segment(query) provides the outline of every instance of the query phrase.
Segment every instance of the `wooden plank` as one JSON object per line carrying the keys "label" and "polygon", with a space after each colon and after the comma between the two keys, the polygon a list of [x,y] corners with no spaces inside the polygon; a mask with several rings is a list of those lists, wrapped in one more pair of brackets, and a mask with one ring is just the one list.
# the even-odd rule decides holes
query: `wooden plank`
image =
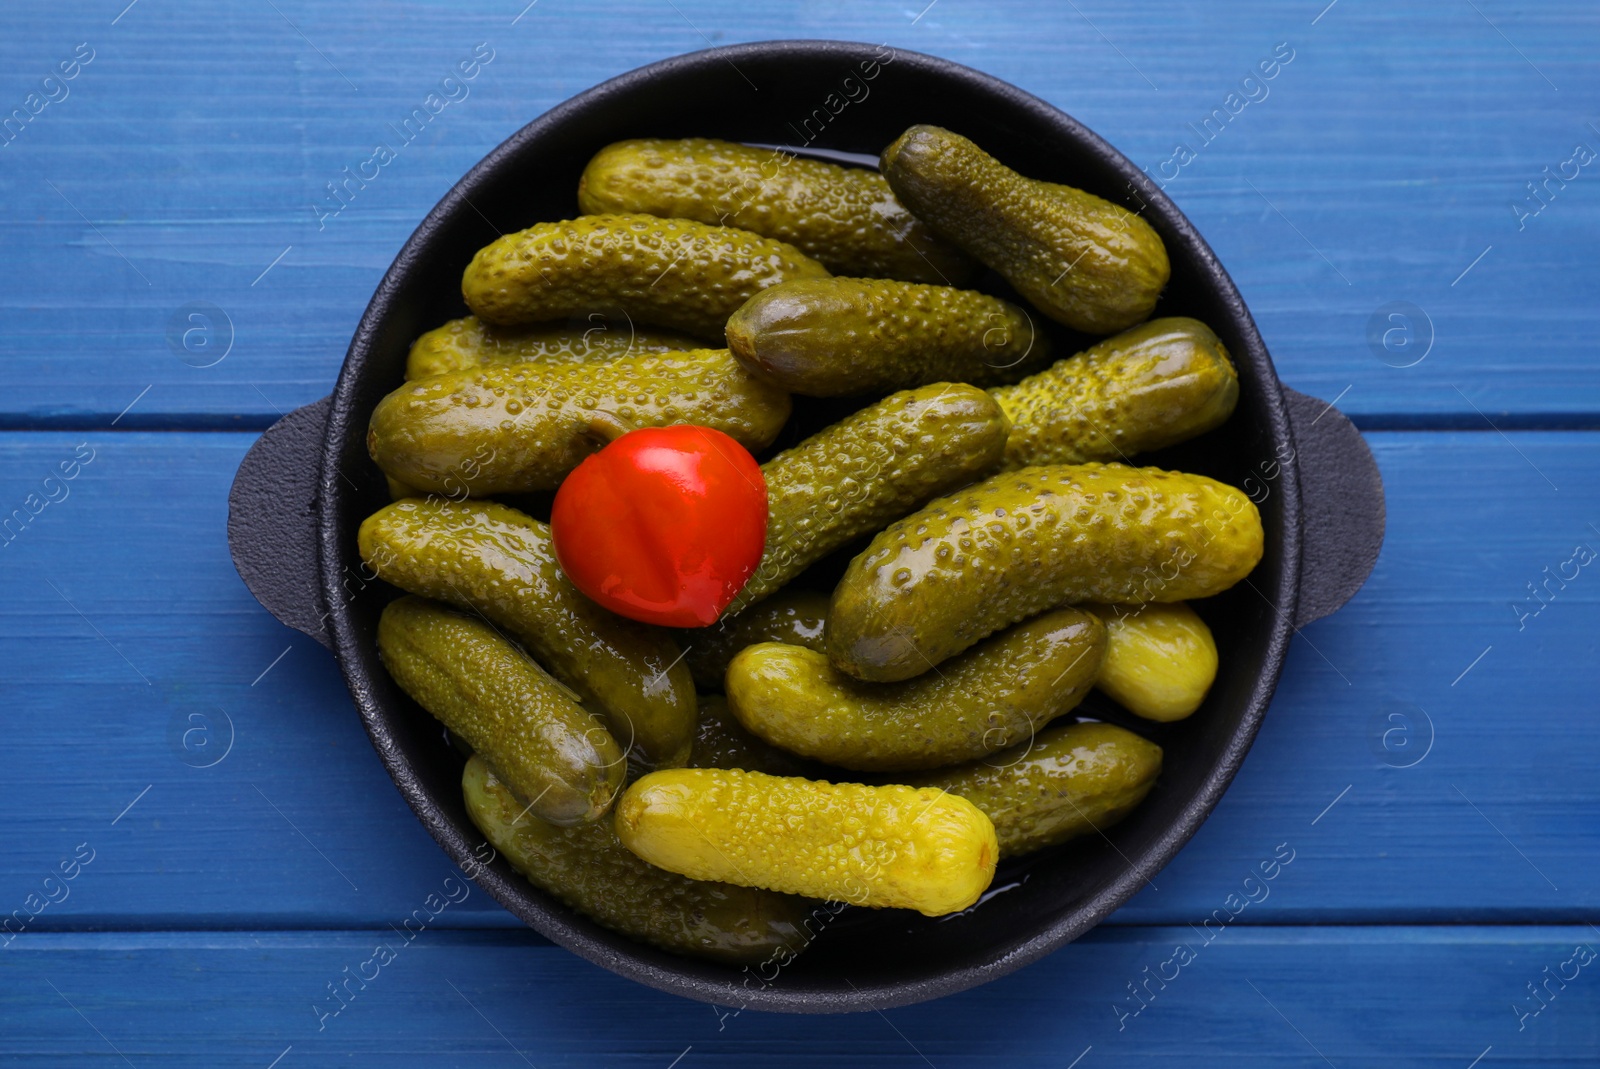
{"label": "wooden plank", "polygon": [[[28,813],[7,854],[4,886],[14,909],[82,841],[98,854],[67,900],[40,917],[41,925],[104,917],[109,924],[217,925],[259,916],[266,924],[369,924],[374,905],[418,898],[452,870],[378,765],[332,659],[318,644],[267,617],[232,570],[225,543],[226,488],[253,436],[237,434],[47,434],[0,436],[7,507],[21,506],[51,470],[84,442],[93,454],[59,503],[48,505],[3,549],[0,700],[29,714],[16,719],[13,774],[0,789],[7,812]],[[506,916],[480,896],[469,906],[499,921]],[[373,838],[384,841],[375,855],[358,845]]]}
{"label": "wooden plank", "polygon": [[[0,315],[12,344],[0,423],[105,425],[137,399],[125,424],[253,427],[328,392],[359,313],[400,243],[460,173],[516,128],[582,88],[648,61],[715,43],[783,37],[844,37],[941,54],[1004,78],[1073,112],[1166,182],[1238,280],[1290,385],[1333,399],[1371,425],[1498,423],[1592,425],[1600,404],[1587,353],[1600,314],[1584,285],[1600,218],[1591,167],[1542,194],[1550,202],[1534,217],[1526,185],[1561,167],[1578,143],[1600,147],[1586,107],[1600,78],[1588,52],[1598,16],[1592,5],[1566,0],[1524,12],[1501,2],[1405,8],[1352,4],[1290,10],[1262,1],[1157,16],[1101,1],[1065,7],[1018,0],[881,7],[753,5],[721,0],[533,7],[516,17],[499,4],[212,5],[180,0],[105,15],[46,5],[17,13],[1,46],[10,110],[83,41],[94,56],[4,148]],[[326,188],[482,41],[495,51],[462,100],[450,105],[334,218],[318,218]],[[1421,308],[1436,344],[1423,362],[1368,346],[1374,313],[1395,300]],[[1243,88],[1256,102],[1227,104],[1242,81],[1282,41],[1295,57],[1269,81]],[[1205,141],[1189,125],[1230,106],[1242,108]],[[1168,163],[1180,141],[1197,153],[1185,166]]]}
{"label": "wooden plank", "polygon": [[1298,636],[1271,711],[1247,763],[1212,818],[1153,888],[1143,890],[1118,917],[1153,921],[1169,917],[1168,884],[1194,895],[1207,886],[1212,910],[1273,842],[1306,843],[1292,878],[1262,908],[1262,920],[1308,920],[1327,910],[1346,920],[1577,919],[1600,903],[1595,884],[1600,837],[1593,820],[1600,792],[1586,768],[1600,748],[1592,626],[1600,610],[1600,587],[1572,559],[1578,546],[1600,550],[1600,498],[1592,474],[1596,436],[1582,434],[1368,434],[1386,483],[1387,539],[1373,578],[1347,607]]}
{"label": "wooden plank", "polygon": [[94,933],[21,937],[0,954],[1,1055],[16,1066],[146,1064],[177,1067],[229,1065],[478,1066],[749,1066],[1034,1066],[1294,1066],[1589,1066],[1600,1046],[1600,939],[1589,926],[1499,928],[1263,928],[1232,930],[1205,946],[1188,927],[1100,930],[1039,963],[989,985],[930,1004],[821,1020],[699,1004],[654,992],[550,947],[530,947],[515,933],[426,932],[373,965],[377,945],[403,943],[390,932]]}
{"label": "wooden plank", "polygon": [[[11,711],[0,803],[11,829],[0,857],[0,912],[18,907],[80,842],[98,853],[68,899],[43,911],[33,927],[371,927],[405,914],[451,870],[390,785],[359,726],[331,657],[312,641],[277,624],[251,598],[231,568],[225,545],[226,490],[251,435],[219,433],[0,433],[0,509],[24,508],[30,493],[68,495],[44,507],[0,553],[0,702]],[[1250,759],[1215,814],[1173,864],[1116,916],[1118,923],[1192,923],[1211,915],[1278,843],[1290,843],[1298,859],[1244,920],[1254,922],[1575,920],[1593,915],[1600,880],[1599,786],[1590,772],[1600,752],[1594,636],[1600,623],[1600,587],[1584,567],[1520,630],[1511,606],[1583,544],[1600,547],[1600,508],[1592,475],[1600,461],[1600,434],[1372,433],[1389,494],[1389,539],[1372,581],[1349,607],[1297,638],[1278,696]],[[479,895],[444,922],[461,926],[516,924]],[[72,481],[46,484],[45,476],[93,450]]]}

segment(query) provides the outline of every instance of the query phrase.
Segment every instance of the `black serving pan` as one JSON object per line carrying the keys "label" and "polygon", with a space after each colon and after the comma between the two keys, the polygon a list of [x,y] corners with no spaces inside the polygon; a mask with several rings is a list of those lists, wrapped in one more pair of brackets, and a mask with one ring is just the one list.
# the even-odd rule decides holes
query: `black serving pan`
{"label": "black serving pan", "polygon": [[[1224,427],[1143,461],[1203,473],[1244,488],[1260,506],[1266,534],[1266,556],[1245,583],[1197,606],[1217,635],[1222,668],[1206,703],[1192,718],[1169,726],[1130,720],[1107,702],[1088,713],[1125,723],[1166,747],[1166,771],[1145,803],[1108,834],[1002,864],[989,899],[964,914],[936,920],[901,911],[822,913],[815,942],[792,963],[745,970],[666,954],[605,930],[529,885],[500,858],[478,871],[477,881],[510,911],[559,945],[622,975],[667,991],[728,1006],[795,1012],[849,1011],[914,1003],[973,987],[1039,958],[1097,925],[1170,861],[1210,812],[1240,766],[1267,709],[1294,631],[1344,605],[1369,575],[1382,540],[1385,507],[1375,462],[1353,425],[1330,406],[1284,387],[1235,285],[1190,222],[1130,161],[1066,114],[1006,83],[942,59],[869,44],[786,40],[706,50],[634,70],[573,98],[526,126],[471,170],[425,219],[400,252],[359,323],[332,396],[291,413],[267,431],[242,462],[230,498],[229,539],[235,563],[253,594],[277,617],[333,649],[376,750],[404,797],[450,857],[471,872],[481,838],[465,813],[460,787],[461,757],[383,671],[373,642],[379,612],[395,592],[371,577],[356,553],[358,523],[388,500],[383,479],[366,454],[365,429],[375,403],[401,382],[408,345],[418,334],[464,312],[459,276],[475,250],[503,233],[576,214],[575,189],[583,165],[602,145],[624,138],[701,136],[873,156],[909,125],[929,122],[962,132],[1026,175],[1072,184],[1140,211],[1164,238],[1174,270],[1156,315],[1189,314],[1213,326],[1235,358],[1241,382],[1239,408]],[[1055,339],[1065,353],[1084,341],[1064,333]],[[1003,282],[991,275],[977,285],[1004,294]]]}

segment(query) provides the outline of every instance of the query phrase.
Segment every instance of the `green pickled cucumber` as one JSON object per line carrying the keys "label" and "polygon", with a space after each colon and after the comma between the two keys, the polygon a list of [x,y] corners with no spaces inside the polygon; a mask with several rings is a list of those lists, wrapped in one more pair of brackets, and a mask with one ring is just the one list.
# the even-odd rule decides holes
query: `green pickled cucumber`
{"label": "green pickled cucumber", "polygon": [[681,334],[633,326],[630,322],[612,323],[611,318],[596,312],[589,323],[576,327],[561,323],[539,323],[521,327],[496,327],[471,316],[455,319],[418,337],[409,352],[405,377],[413,379],[489,365],[529,362],[550,363],[593,363],[641,353],[704,349],[705,342]]}
{"label": "green pickled cucumber", "polygon": [[1192,318],[1172,317],[1150,321],[1101,342],[1014,385],[994,388],[991,392],[1014,425],[1005,450],[1007,467],[1117,460],[1173,445],[1219,426],[1232,414],[1239,394],[1238,378],[1225,347],[1208,326]]}
{"label": "green pickled cucumber", "polygon": [[724,349],[624,356],[601,364],[567,365],[513,364],[471,369],[408,382],[382,399],[371,414],[367,442],[370,456],[386,474],[425,492],[457,497],[554,489],[575,466],[601,446],[591,430],[596,415],[614,416],[637,427],[693,423],[724,431],[750,450],[762,449],[778,435],[791,410],[789,395],[750,374]]}
{"label": "green pickled cucumber", "polygon": [[1264,536],[1257,507],[1239,490],[1206,477],[1116,464],[1093,464],[1029,467],[996,475],[979,484],[938,500],[890,525],[849,566],[833,593],[825,636],[831,663],[857,678],[880,681],[903,680],[919,674],[1001,628],[1055,606],[1092,601],[1138,603],[1188,600],[1219,594],[1247,576],[1262,556]]}
{"label": "green pickled cucumber", "polygon": [[1161,238],[1144,219],[1116,204],[1070,186],[1026,178],[995,160],[967,138],[936,126],[912,126],[883,153],[881,163],[886,180],[903,203],[939,233],[1002,275],[1042,313],[1078,330],[1101,335],[1123,330],[1148,318],[1168,280],[1171,266]]}
{"label": "green pickled cucumber", "polygon": [[626,762],[618,746],[603,724],[577,703],[572,692],[551,677],[523,652],[488,624],[422,598],[407,596],[388,604],[380,617],[376,644],[385,667],[402,689],[488,761],[502,780],[539,817],[562,826],[599,819],[621,790]]}
{"label": "green pickled cucumber", "polygon": [[769,744],[747,731],[729,712],[725,698],[719,695],[708,695],[701,698],[695,738],[689,759],[684,767],[705,768],[741,769],[781,776],[806,776],[815,771],[809,763],[794,755]]}
{"label": "green pickled cucumber", "polygon": [[1050,342],[1023,308],[980,292],[882,279],[830,278],[792,280],[759,292],[729,317],[726,330],[728,346],[746,367],[794,393],[823,397],[886,391],[950,380],[985,385],[1014,380],[1049,361]]}
{"label": "green pickled cucumber", "polygon": [[914,777],[914,786],[939,788],[969,800],[990,817],[995,827],[1002,857],[1026,853],[1105,829],[1123,819],[1150,791],[1162,767],[1162,748],[1123,728],[1097,721],[1054,726],[1031,739],[981,760],[923,777]]}
{"label": "green pickled cucumber", "polygon": [[609,144],[592,158],[579,181],[578,208],[586,214],[637,212],[737,227],[792,244],[836,273],[924,282],[959,282],[972,274],[976,265],[952,246],[938,238],[897,201],[884,178],[876,171],[839,165],[727,141],[697,138],[680,140],[640,139]]}
{"label": "green pickled cucumber", "polygon": [[462,294],[470,310],[484,321],[503,326],[562,319],[595,311],[624,313],[632,322],[660,326],[713,340],[721,337],[728,316],[759,289],[794,278],[826,277],[830,272],[793,246],[740,229],[643,214],[605,214],[537,225],[494,241],[475,254],[462,279]]}
{"label": "green pickled cucumber", "polygon": [[685,648],[685,659],[697,687],[709,691],[721,691],[727,666],[735,654],[747,646],[760,642],[774,641],[823,650],[822,639],[829,599],[828,595],[818,591],[788,588],[734,615],[725,615],[717,626],[683,631],[679,637]]}
{"label": "green pickled cucumber", "polygon": [[809,926],[810,906],[804,899],[773,892],[686,878],[644,862],[620,843],[610,818],[574,827],[559,827],[532,816],[479,756],[467,761],[462,783],[468,814],[485,837],[529,882],[609,929],[668,951],[736,964],[784,963],[801,951],[813,936]]}
{"label": "green pickled cucumber", "polygon": [[443,601],[484,616],[522,643],[545,669],[580,695],[586,705],[605,716],[616,739],[630,752],[637,747],[651,763],[668,764],[683,760],[692,739],[697,703],[690,674],[669,631],[616,616],[582,595],[558,567],[548,525],[505,506],[484,500],[454,501],[433,497],[392,503],[363,521],[358,536],[360,554],[381,579],[409,592]]}
{"label": "green pickled cucumber", "polygon": [[618,801],[614,825],[624,846],[655,865],[696,878],[721,880],[873,908],[912,908],[932,917],[972,906],[992,881],[999,850],[991,821],[968,801],[943,792],[893,785],[839,784],[739,770],[676,769],[653,773],[635,782]]}
{"label": "green pickled cucumber", "polygon": [[969,482],[996,468],[1010,427],[994,401],[982,389],[958,383],[940,383],[896,393],[841,420],[762,465],[768,491],[769,513],[766,545],[759,567],[727,611],[734,614],[777,590],[823,556],[909,512],[933,496]]}
{"label": "green pickled cucumber", "polygon": [[735,657],[725,678],[729,710],[746,729],[775,746],[841,767],[863,771],[891,771],[935,768],[978,758],[1028,738],[1053,719],[1073,709],[1095,684],[1106,644],[1106,626],[1091,613],[1064,608],[1013,627],[914,679],[892,684],[862,682],[835,669],[823,653],[772,642],[749,647]]}

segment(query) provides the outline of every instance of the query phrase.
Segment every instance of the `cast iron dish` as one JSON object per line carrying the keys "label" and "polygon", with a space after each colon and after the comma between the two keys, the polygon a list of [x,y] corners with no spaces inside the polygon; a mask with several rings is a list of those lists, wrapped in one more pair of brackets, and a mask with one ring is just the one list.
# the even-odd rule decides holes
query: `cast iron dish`
{"label": "cast iron dish", "polygon": [[[358,326],[332,396],[288,415],[266,433],[243,461],[231,493],[229,535],[235,562],[252,593],[278,618],[334,650],[374,746],[408,803],[451,858],[472,872],[481,837],[466,815],[460,785],[462,758],[384,672],[373,640],[379,613],[396,592],[373,579],[356,552],[357,525],[389,500],[382,476],[366,455],[365,428],[376,401],[401,383],[408,346],[422,332],[467,312],[460,298],[460,273],[475,251],[503,233],[575,215],[577,177],[595,150],[623,138],[700,136],[873,156],[913,123],[932,123],[966,134],[1020,173],[1080,187],[1141,212],[1167,243],[1173,277],[1154,315],[1190,315],[1207,322],[1228,345],[1242,382],[1238,409],[1223,428],[1141,461],[1206,474],[1243,488],[1259,504],[1266,533],[1266,556],[1245,583],[1196,606],[1216,633],[1222,668],[1204,706],[1192,718],[1166,726],[1135,720],[1106,702],[1078,712],[1120,722],[1166,747],[1165,771],[1148,799],[1109,834],[1003,863],[985,903],[945,919],[851,909],[829,919],[805,953],[783,968],[745,969],[673,956],[605,930],[535,889],[498,858],[476,878],[502,905],[549,939],[608,969],[666,991],[730,1006],[794,1012],[850,1011],[914,1003],[980,985],[1041,957],[1097,925],[1174,857],[1215,805],[1242,762],[1269,704],[1294,630],[1335,610],[1355,594],[1375,563],[1384,524],[1382,488],[1372,456],[1352,425],[1328,405],[1283,387],[1238,290],[1194,228],[1136,166],[1065,113],[1009,85],[942,59],[856,43],[786,40],[713,49],[646,66],[586,91],[526,126],[470,171],[422,222],[385,276]],[[1057,351],[1071,354],[1082,341],[1062,333]],[[1005,295],[997,276],[976,285]]]}

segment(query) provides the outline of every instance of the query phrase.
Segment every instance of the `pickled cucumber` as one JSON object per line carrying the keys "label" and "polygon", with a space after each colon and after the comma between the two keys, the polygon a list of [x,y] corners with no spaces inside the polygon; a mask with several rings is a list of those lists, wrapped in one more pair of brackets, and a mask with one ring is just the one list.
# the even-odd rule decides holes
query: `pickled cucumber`
{"label": "pickled cucumber", "polygon": [[707,339],[720,339],[728,316],[759,289],[794,278],[826,277],[830,272],[791,245],[736,228],[642,214],[604,214],[538,225],[497,239],[476,254],[462,276],[462,294],[471,311],[486,322],[504,326],[559,319],[595,311],[622,311],[632,322],[669,328]]}
{"label": "pickled cucumber", "polygon": [[1189,716],[1201,705],[1219,669],[1217,647],[1208,626],[1186,603],[1123,605],[1084,605],[1107,625],[1108,639],[1107,651],[1096,687],[1135,715],[1155,721],[1175,721]]}
{"label": "pickled cucumber", "polygon": [[808,762],[770,745],[748,732],[728,711],[725,699],[720,694],[701,697],[695,738],[689,759],[684,767],[697,768],[735,768],[783,776],[807,775],[813,770]]}
{"label": "pickled cucumber", "polygon": [[729,709],[745,728],[771,744],[830,764],[861,771],[892,771],[936,768],[981,757],[1031,736],[1049,722],[1076,707],[1096,682],[1106,644],[1105,626],[1091,613],[1064,608],[1013,627],[916,678],[899,683],[865,683],[836,670],[823,653],[777,643],[757,644],[736,655],[725,678]]}
{"label": "pickled cucumber", "polygon": [[681,632],[680,639],[685,648],[685,659],[697,687],[707,691],[721,691],[728,663],[741,649],[759,642],[782,642],[820,650],[829,599],[827,594],[812,590],[784,589],[757,605],[731,616],[726,615],[717,626]]}
{"label": "pickled cucumber", "polygon": [[685,758],[693,735],[696,707],[692,679],[669,632],[614,615],[580,593],[558,566],[547,525],[503,505],[486,501],[434,498],[397,501],[376,512],[362,524],[357,538],[362,557],[380,578],[411,593],[441,600],[483,615],[525,645],[539,663],[607,720],[616,739],[627,750],[640,749],[648,761],[671,764]]}
{"label": "pickled cucumber", "polygon": [[909,209],[945,237],[1003,276],[1042,313],[1078,330],[1101,335],[1123,330],[1148,318],[1168,280],[1171,266],[1161,238],[1145,220],[1116,204],[1073,187],[1026,178],[995,160],[967,138],[935,126],[913,126],[882,153],[882,170],[891,188]]}
{"label": "pickled cucumber", "polygon": [[972,906],[992,880],[999,849],[990,819],[967,800],[935,789],[830,783],[737,770],[678,769],[653,773],[634,783],[617,803],[615,826],[623,845],[652,864],[699,879],[710,879],[876,908],[911,908],[933,917]]}
{"label": "pickled cucumber", "polygon": [[390,476],[385,476],[386,487],[392,501],[398,500],[409,497],[425,496],[414,487],[408,485]]}
{"label": "pickled cucumber", "polygon": [[933,496],[982,476],[999,464],[1009,427],[995,402],[982,389],[957,383],[942,383],[896,393],[839,421],[763,464],[769,507],[766,546],[759,567],[727,611],[735,614],[783,586],[818,559],[917,507]]}
{"label": "pickled cucumber", "polygon": [[640,212],[741,228],[792,244],[837,273],[930,282],[958,282],[969,276],[976,266],[955,248],[937,238],[897,201],[881,174],[727,141],[696,138],[679,140],[642,139],[613,143],[594,155],[579,181],[578,204],[583,213]]}
{"label": "pickled cucumber", "polygon": [[1171,317],[1145,323],[1115,336],[1011,386],[996,387],[990,391],[1014,425],[1005,450],[1007,467],[1126,459],[1140,452],[1164,448],[1213,429],[1231,416],[1238,398],[1238,379],[1225,347],[1209,327],[1193,318]]}
{"label": "pickled cucumber", "polygon": [[614,416],[637,427],[693,423],[724,431],[752,451],[775,439],[791,412],[788,394],[748,373],[725,349],[630,355],[599,364],[551,366],[525,363],[476,368],[409,382],[380,400],[370,419],[367,441],[370,456],[386,474],[425,492],[462,497],[554,489],[573,468],[604,443],[592,434],[592,420],[598,415]]}
{"label": "pickled cucumber", "polygon": [[522,327],[495,327],[471,316],[453,320],[418,337],[409,352],[405,377],[412,379],[488,365],[527,362],[556,363],[580,363],[599,362],[634,354],[701,349],[706,342],[679,334],[635,326],[624,319],[618,323],[596,311],[590,321],[576,327],[561,323],[540,323]]}
{"label": "pickled cucumber", "polygon": [[880,279],[830,278],[792,280],[759,292],[729,317],[726,333],[729,348],[749,369],[792,392],[821,397],[885,391],[955,380],[982,385],[1014,380],[1049,361],[1050,343],[1023,308],[976,291]]}
{"label": "pickled cucumber", "polygon": [[380,618],[376,643],[385,667],[404,691],[476,750],[538,818],[564,825],[596,820],[608,810],[623,781],[626,761],[612,736],[596,718],[577,704],[572,694],[488,624],[418,597],[406,596],[386,606]]}
{"label": "pickled cucumber", "polygon": [[803,899],[767,891],[688,879],[647,863],[622,846],[609,818],[573,827],[559,827],[532,816],[478,756],[468,761],[462,779],[467,812],[484,836],[529,882],[609,929],[672,952],[737,964],[786,961],[805,947],[811,936],[807,928],[808,905]]}
{"label": "pickled cucumber", "polygon": [[978,485],[940,499],[888,526],[848,567],[833,595],[825,634],[832,664],[857,678],[886,682],[911,678],[1001,628],[1055,606],[1088,601],[1169,602],[1212,596],[1242,580],[1262,557],[1264,536],[1257,507],[1239,490],[1206,477],[1116,464],[1090,464],[1029,467],[993,476]]}
{"label": "pickled cucumber", "polygon": [[1162,766],[1162,748],[1125,729],[1105,723],[1089,722],[1053,726],[1033,739],[979,761],[927,776],[913,777],[914,785],[941,789],[971,801],[994,822],[1002,857],[1023,854],[1108,828],[1126,816],[1150,791]]}

